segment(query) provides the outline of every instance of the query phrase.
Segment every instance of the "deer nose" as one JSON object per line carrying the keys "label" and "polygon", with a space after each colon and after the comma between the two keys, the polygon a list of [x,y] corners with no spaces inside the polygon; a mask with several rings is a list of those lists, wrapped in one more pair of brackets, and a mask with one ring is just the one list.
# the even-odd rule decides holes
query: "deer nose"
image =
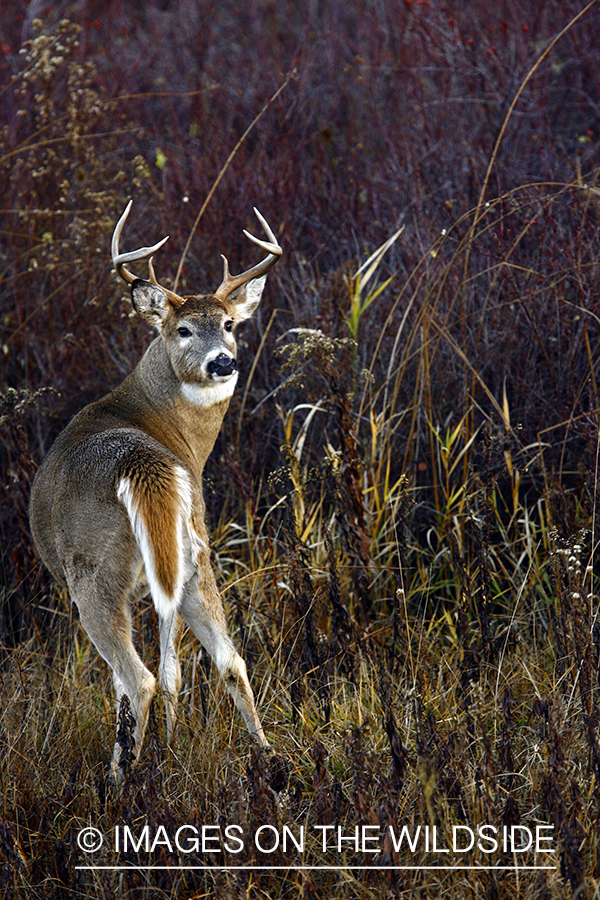
{"label": "deer nose", "polygon": [[233,374],[237,369],[237,363],[235,359],[225,354],[220,354],[210,361],[207,366],[207,370],[209,375],[226,376]]}

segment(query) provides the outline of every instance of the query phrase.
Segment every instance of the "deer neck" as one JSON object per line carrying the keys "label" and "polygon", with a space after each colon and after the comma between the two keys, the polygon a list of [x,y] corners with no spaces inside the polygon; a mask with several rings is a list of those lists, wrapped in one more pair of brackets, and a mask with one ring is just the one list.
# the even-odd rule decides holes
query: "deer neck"
{"label": "deer neck", "polygon": [[154,340],[123,386],[131,379],[133,386],[127,385],[126,390],[134,388],[137,401],[136,405],[135,424],[156,439],[188,465],[199,479],[219,433],[231,398],[216,392],[216,402],[209,405],[195,402],[193,386],[182,385],[174,371],[165,349],[163,340],[159,337]]}

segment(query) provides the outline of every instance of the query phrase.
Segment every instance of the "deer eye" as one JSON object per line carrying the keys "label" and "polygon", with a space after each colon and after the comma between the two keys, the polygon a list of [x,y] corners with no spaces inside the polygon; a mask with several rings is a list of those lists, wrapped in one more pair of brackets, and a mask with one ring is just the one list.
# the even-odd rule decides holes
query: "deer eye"
{"label": "deer eye", "polygon": [[178,330],[178,334],[182,337],[188,337],[192,334],[190,330],[186,327],[182,326],[177,329]]}
{"label": "deer eye", "polygon": [[224,324],[224,328],[226,332],[231,332],[233,328],[233,321],[231,320],[227,320]]}

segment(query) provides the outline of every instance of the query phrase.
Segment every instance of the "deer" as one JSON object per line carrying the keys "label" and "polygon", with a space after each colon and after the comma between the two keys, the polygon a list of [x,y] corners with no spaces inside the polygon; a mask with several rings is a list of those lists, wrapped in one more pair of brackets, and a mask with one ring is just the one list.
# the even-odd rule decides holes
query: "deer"
{"label": "deer", "polygon": [[[186,625],[210,655],[249,732],[260,748],[271,749],[256,710],[245,663],[231,639],[211,562],[202,483],[203,470],[220,431],[238,376],[236,327],[254,313],[262,296],[268,270],[281,258],[282,248],[260,211],[253,209],[268,239],[263,240],[244,230],[244,234],[266,254],[262,261],[238,275],[231,275],[227,258],[223,256],[223,281],[213,294],[182,296],[158,284],[152,258],[168,239],[122,254],[119,249],[121,234],[133,203],[130,199],[114,230],[110,250],[115,271],[130,287],[133,309],[158,332],[135,368],[115,390],[81,410],[60,433],[35,474],[29,506],[31,532],[40,557],[54,578],[67,589],[85,633],[112,671],[118,715],[126,696],[134,720],[132,760],[138,759],[157,682],[134,648],[132,626],[133,606],[149,593],[157,614],[160,645],[159,679],[166,713],[167,744],[171,742],[176,723],[178,696],[181,684],[180,644]],[[122,785],[127,754],[117,739],[111,762],[111,782]],[[127,266],[147,259],[149,279],[138,278]]]}

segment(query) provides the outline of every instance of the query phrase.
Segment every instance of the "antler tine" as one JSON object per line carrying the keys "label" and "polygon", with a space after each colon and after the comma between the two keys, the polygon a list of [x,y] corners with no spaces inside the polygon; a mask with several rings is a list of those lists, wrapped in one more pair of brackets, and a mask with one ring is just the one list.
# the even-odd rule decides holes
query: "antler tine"
{"label": "antler tine", "polygon": [[171,291],[162,285],[160,285],[156,277],[153,265],[153,257],[148,258],[148,266],[151,284],[152,284],[160,288],[167,296],[173,305],[177,308],[185,303],[185,298],[183,298],[177,294]]}
{"label": "antler tine", "polygon": [[261,240],[256,237],[246,230],[244,228],[243,232],[247,238],[263,249],[267,250],[268,252],[279,256],[280,254],[279,252],[281,249],[277,243],[273,243]]}
{"label": "antler tine", "polygon": [[[261,224],[270,242],[272,242],[275,246],[279,247],[276,236],[275,235],[265,219],[257,208],[253,207],[254,212]],[[252,240],[256,241],[257,239],[252,236],[246,231],[245,232]]]}
{"label": "antler tine", "polygon": [[267,236],[269,241],[260,240],[246,230],[242,232],[252,241],[268,253],[267,257],[261,262],[236,276],[230,274],[227,258],[223,254],[224,266],[223,281],[214,293],[219,300],[225,300],[231,292],[249,281],[266,273],[279,259],[283,252],[274,233],[260,212],[255,208],[253,209]]}
{"label": "antler tine", "polygon": [[151,247],[142,247],[137,250],[124,253],[119,253],[119,245],[122,229],[132,207],[132,200],[130,200],[115,227],[112,238],[111,245],[111,253],[113,265],[120,277],[130,284],[137,278],[125,266],[126,263],[133,262],[149,258],[159,249],[163,246],[168,239],[167,236]]}

